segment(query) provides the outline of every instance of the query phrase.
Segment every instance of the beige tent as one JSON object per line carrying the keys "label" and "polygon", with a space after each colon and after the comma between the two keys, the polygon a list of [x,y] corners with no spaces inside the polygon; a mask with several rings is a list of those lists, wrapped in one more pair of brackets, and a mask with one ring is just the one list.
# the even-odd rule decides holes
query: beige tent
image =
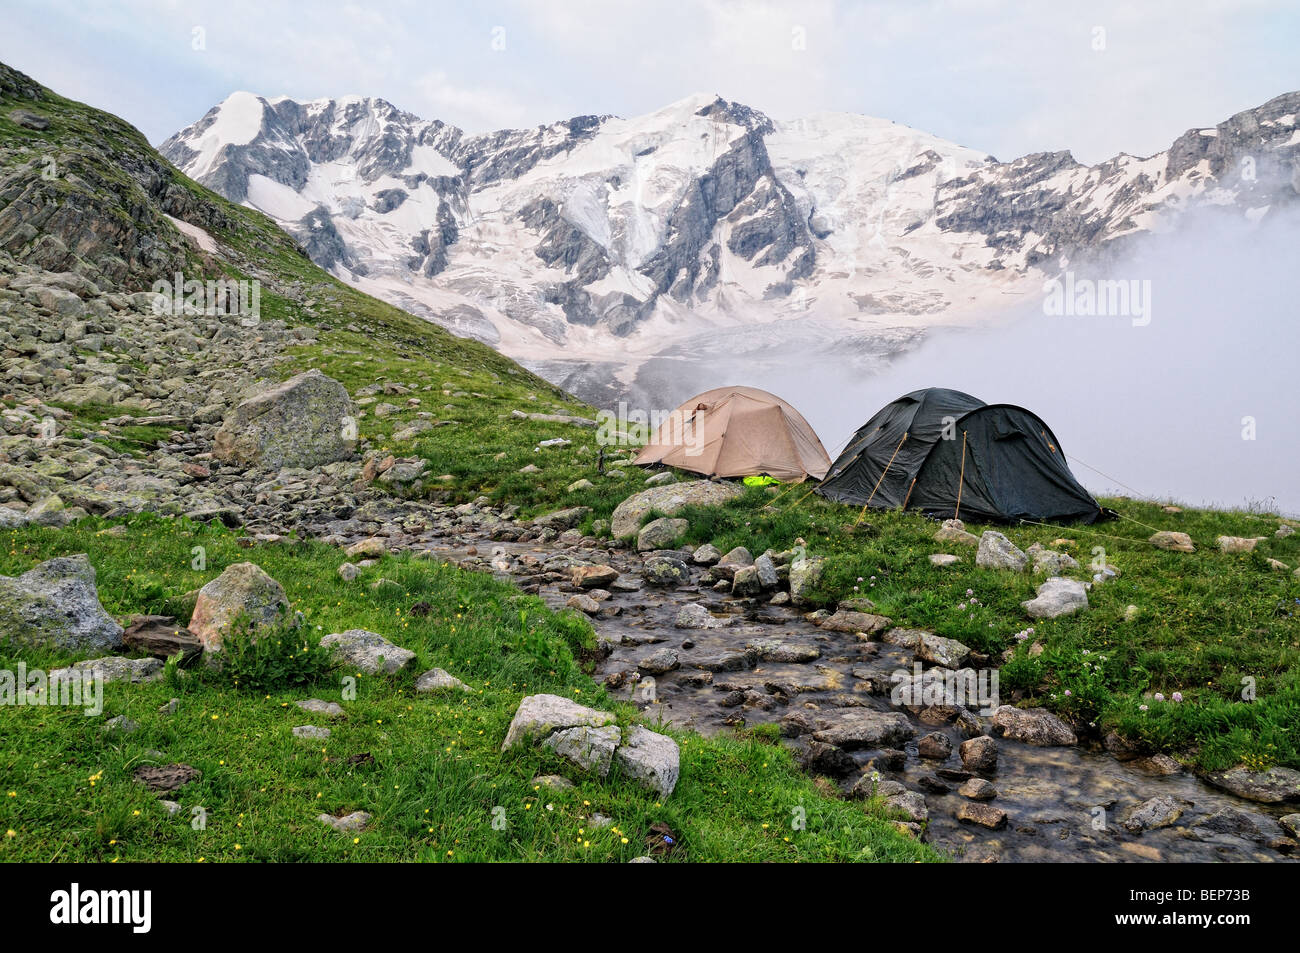
{"label": "beige tent", "polygon": [[818,437],[800,413],[782,399],[759,389],[740,386],[716,388],[689,399],[664,420],[634,462],[639,465],[662,464],[711,476],[732,477],[766,474],[783,481],[801,481],[810,476],[820,480],[830,467],[830,460]]}

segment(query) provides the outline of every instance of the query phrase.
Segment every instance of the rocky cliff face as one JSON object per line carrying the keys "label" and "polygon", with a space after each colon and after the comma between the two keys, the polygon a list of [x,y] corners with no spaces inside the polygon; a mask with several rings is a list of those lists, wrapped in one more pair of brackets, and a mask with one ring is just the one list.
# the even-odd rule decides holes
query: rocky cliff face
{"label": "rocky cliff face", "polygon": [[[895,328],[982,321],[1037,290],[1066,260],[1099,256],[1139,234],[1172,226],[1190,208],[1213,205],[1252,219],[1277,213],[1300,198],[1300,93],[1286,94],[1210,128],[1188,131],[1165,152],[1144,159],[1123,155],[1091,167],[1065,152],[1037,154],[1003,162],[893,123],[861,116],[827,115],[780,123],[744,105],[699,95],[634,120],[588,115],[535,128],[469,136],[441,122],[422,120],[381,100],[353,98],[302,103],[237,93],[162,145],[162,152],[188,174],[229,197],[266,211],[299,240],[315,261],[362,288],[462,333],[475,336],[557,379],[590,381],[586,397],[617,391],[610,374],[627,380],[683,343],[710,340],[717,330],[749,335],[758,325],[801,327],[864,343]],[[600,382],[591,378],[596,365],[612,369]],[[878,351],[860,342],[848,350]]]}

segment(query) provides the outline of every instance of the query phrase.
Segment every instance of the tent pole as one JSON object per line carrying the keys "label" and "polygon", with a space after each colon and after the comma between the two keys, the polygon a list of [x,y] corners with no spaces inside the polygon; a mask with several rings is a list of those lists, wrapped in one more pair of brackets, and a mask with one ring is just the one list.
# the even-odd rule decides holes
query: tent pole
{"label": "tent pole", "polygon": [[962,452],[957,499],[954,514],[954,519],[959,519],[959,512],[963,486],[964,486],[964,464],[966,449],[967,431],[963,430],[963,437]]}

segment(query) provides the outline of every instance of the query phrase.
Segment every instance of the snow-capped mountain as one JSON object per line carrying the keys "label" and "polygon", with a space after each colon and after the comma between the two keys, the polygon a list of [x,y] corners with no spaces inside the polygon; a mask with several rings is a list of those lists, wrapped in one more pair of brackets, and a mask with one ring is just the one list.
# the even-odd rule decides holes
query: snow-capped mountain
{"label": "snow-capped mountain", "polygon": [[1255,220],[1300,199],[1300,93],[1289,93],[1210,128],[1190,130],[1166,151],[1145,159],[1124,155],[1091,167],[1064,152],[1035,154],[1007,163],[886,120],[837,113],[784,122],[714,96],[695,96],[636,119],[589,115],[534,128],[470,136],[440,121],[421,119],[378,99],[297,101],[236,93],[159,148],[187,174],[226,196],[267,212],[298,239],[316,262],[372,294],[495,347],[585,397],[600,401],[648,389],[671,398],[663,383],[675,366],[687,379],[728,355],[779,362],[793,342],[870,365],[914,344],[929,326],[986,322],[1041,293],[1044,279],[1069,259],[1095,257],[1134,235],[1172,227],[1187,209],[1212,204]]}

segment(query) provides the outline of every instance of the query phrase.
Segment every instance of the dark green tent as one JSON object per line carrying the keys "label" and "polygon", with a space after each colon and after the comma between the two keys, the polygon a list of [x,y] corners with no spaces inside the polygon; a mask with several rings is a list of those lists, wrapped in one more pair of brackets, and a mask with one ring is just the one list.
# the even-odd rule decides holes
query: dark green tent
{"label": "dark green tent", "polygon": [[1109,515],[1072,475],[1058,441],[1044,422],[1025,408],[1004,404],[989,405],[965,393],[942,387],[914,391],[888,404],[856,432],[816,492],[833,501],[879,508],[913,508],[937,518],[961,517],[979,522],[1009,522],[1023,519],[1092,522]]}

